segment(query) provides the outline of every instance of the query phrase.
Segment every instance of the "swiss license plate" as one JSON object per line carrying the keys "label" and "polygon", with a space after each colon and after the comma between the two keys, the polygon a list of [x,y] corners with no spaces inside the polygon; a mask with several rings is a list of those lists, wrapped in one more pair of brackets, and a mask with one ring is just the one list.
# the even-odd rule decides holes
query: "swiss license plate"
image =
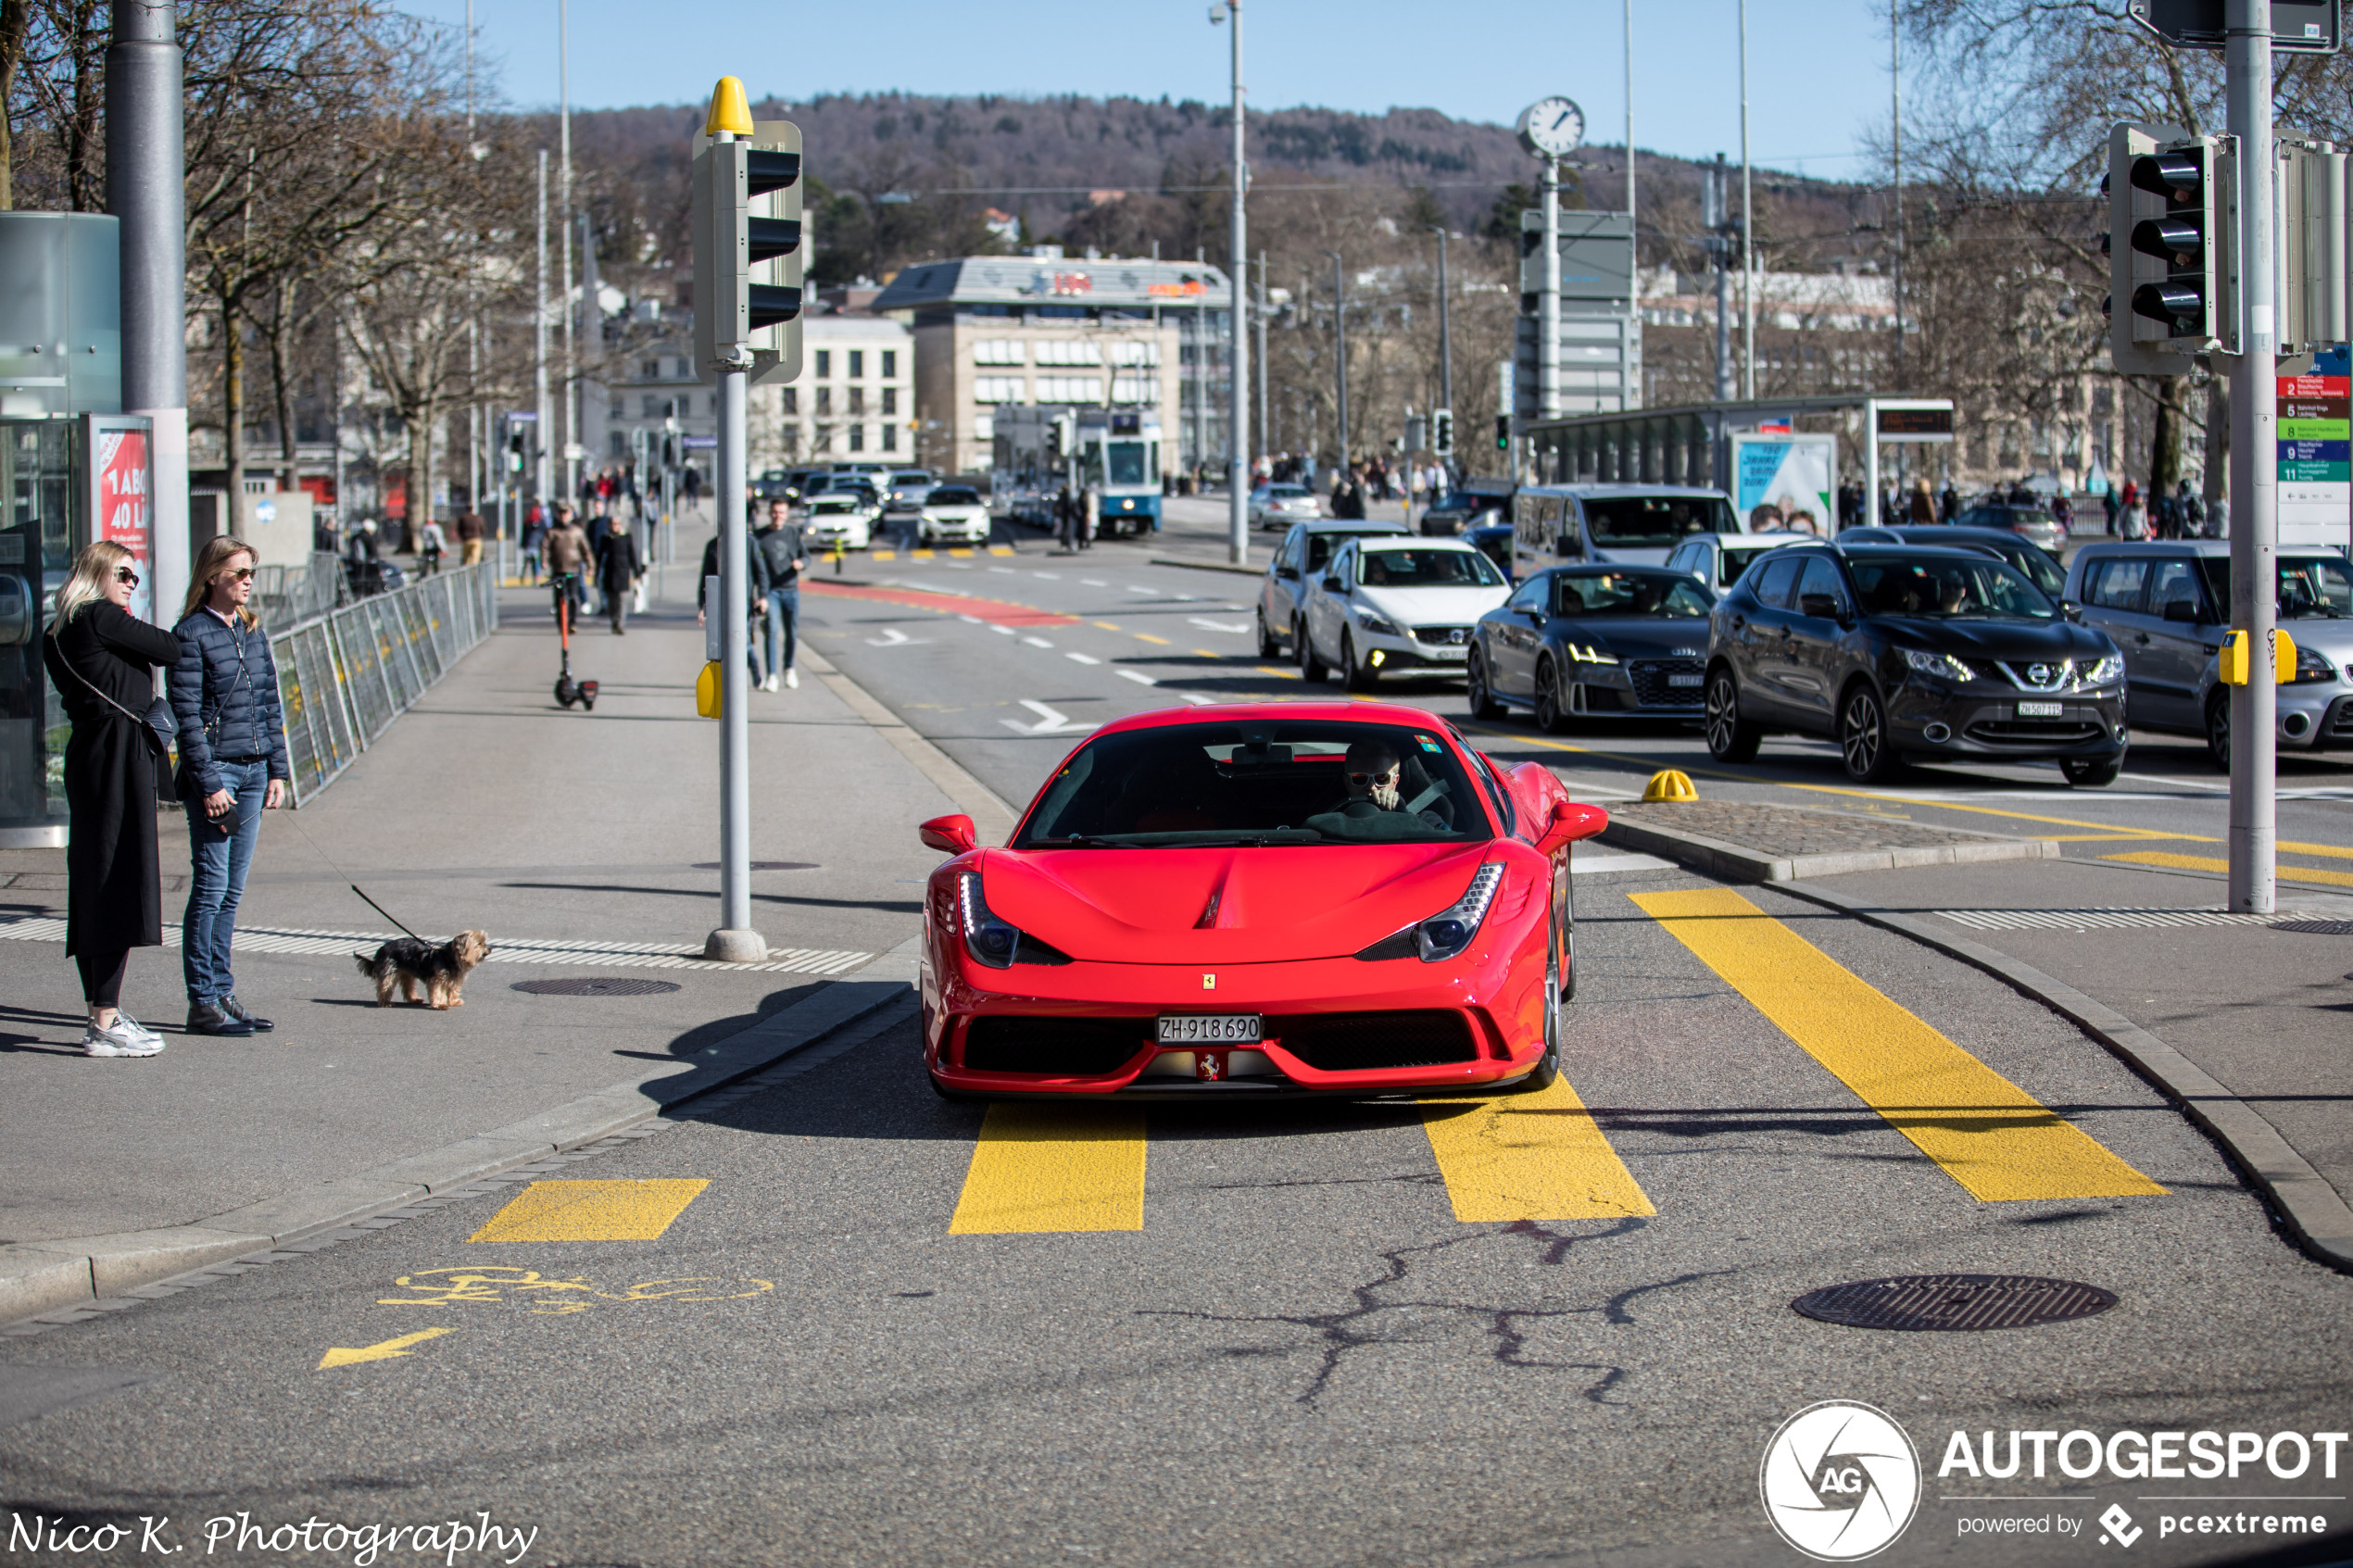
{"label": "swiss license plate", "polygon": [[1703,678],[1700,673],[1669,673],[1667,683],[1670,688],[1695,688],[1701,686]]}
{"label": "swiss license plate", "polygon": [[1161,1015],[1157,1021],[1157,1039],[1162,1045],[1255,1044],[1261,1040],[1263,1019],[1260,1014],[1202,1014],[1195,1015]]}
{"label": "swiss license plate", "polygon": [[2063,713],[2063,705],[2057,702],[2021,701],[2018,705],[2018,716],[2021,719],[2043,718],[2060,718]]}

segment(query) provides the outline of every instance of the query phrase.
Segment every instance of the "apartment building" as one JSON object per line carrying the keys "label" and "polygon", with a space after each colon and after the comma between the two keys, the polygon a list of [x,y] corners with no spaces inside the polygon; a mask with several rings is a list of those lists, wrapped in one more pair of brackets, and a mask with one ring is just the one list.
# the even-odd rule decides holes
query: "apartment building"
{"label": "apartment building", "polygon": [[747,398],[748,464],[752,471],[802,462],[859,458],[916,462],[915,341],[908,327],[900,320],[857,309],[806,316],[802,323],[802,373],[792,383],[754,386]]}

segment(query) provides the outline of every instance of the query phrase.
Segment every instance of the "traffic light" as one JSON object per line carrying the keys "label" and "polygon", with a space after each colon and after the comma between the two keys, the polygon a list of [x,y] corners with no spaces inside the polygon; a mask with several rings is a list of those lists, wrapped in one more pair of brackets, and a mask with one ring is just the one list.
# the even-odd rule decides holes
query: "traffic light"
{"label": "traffic light", "polygon": [[1431,418],[1431,449],[1436,456],[1441,458],[1453,458],[1454,452],[1453,416],[1450,408],[1441,408],[1433,411]]}
{"label": "traffic light", "polygon": [[2127,124],[2112,131],[2108,179],[2110,347],[2116,369],[2128,373],[2181,374],[2190,355],[2237,351],[2240,334],[2236,232],[2235,138],[2217,136],[2190,137],[2168,128]]}
{"label": "traffic light", "polygon": [[1511,436],[1511,416],[1507,414],[1497,414],[1495,420],[1495,446],[1498,451],[1509,451]]}
{"label": "traffic light", "polygon": [[698,370],[709,381],[715,364],[745,364],[753,383],[796,379],[801,361],[803,243],[801,134],[792,121],[752,122],[740,82],[731,77],[721,80],[694,156],[692,219],[695,258],[695,332]]}

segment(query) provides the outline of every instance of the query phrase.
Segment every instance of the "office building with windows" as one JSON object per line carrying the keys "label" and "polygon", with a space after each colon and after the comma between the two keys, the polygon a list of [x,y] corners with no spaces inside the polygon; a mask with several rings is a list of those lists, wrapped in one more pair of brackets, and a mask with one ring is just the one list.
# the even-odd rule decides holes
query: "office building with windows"
{"label": "office building with windows", "polygon": [[747,398],[748,465],[755,475],[765,469],[802,463],[858,459],[916,463],[914,339],[903,322],[859,309],[807,315],[802,323],[803,359],[799,376],[790,383],[753,386]]}
{"label": "office building with windows", "polygon": [[998,410],[1007,406],[1056,405],[1156,410],[1173,465],[1224,461],[1230,292],[1224,272],[1204,264],[1118,258],[1064,259],[1056,246],[1039,246],[1027,257],[972,257],[913,264],[896,274],[871,307],[911,321],[917,364],[914,391],[918,462],[946,473],[988,469]]}

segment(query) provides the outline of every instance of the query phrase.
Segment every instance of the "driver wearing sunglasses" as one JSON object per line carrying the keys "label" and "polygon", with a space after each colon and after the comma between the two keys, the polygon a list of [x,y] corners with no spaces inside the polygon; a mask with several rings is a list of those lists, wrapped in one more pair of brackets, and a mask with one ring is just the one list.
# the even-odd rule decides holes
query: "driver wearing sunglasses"
{"label": "driver wearing sunglasses", "polygon": [[1401,809],[1399,790],[1402,770],[1399,758],[1387,744],[1377,739],[1362,739],[1352,745],[1345,758],[1343,774],[1348,787],[1348,798],[1333,809],[1346,815],[1362,816],[1373,810],[1392,811]]}

